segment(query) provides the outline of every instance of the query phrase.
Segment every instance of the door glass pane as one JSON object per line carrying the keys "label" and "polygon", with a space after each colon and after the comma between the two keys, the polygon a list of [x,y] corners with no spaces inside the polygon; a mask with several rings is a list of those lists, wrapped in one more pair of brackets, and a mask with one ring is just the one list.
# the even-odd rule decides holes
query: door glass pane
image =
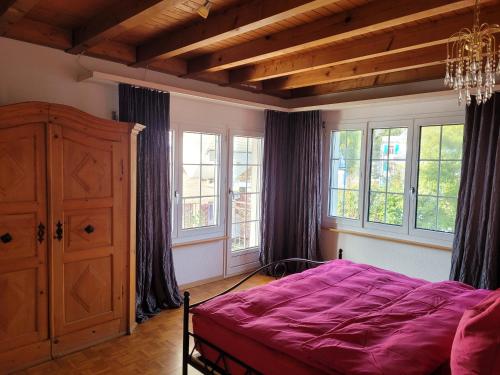
{"label": "door glass pane", "polygon": [[260,233],[261,187],[263,139],[259,137],[253,137],[235,136],[232,140],[233,145],[232,182],[231,191],[232,189],[231,210],[231,248],[232,252],[257,248],[260,246]]}

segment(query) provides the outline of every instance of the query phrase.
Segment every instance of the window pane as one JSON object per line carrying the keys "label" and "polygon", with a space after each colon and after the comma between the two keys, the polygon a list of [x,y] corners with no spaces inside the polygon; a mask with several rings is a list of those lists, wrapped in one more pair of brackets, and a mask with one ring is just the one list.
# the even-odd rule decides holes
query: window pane
{"label": "window pane", "polygon": [[420,150],[420,160],[439,160],[439,156],[440,138],[441,134],[439,126],[427,126],[421,127]]}
{"label": "window pane", "polygon": [[404,196],[397,194],[388,194],[387,197],[386,218],[386,222],[389,224],[402,226],[403,222],[403,216]]}
{"label": "window pane", "polygon": [[248,163],[252,165],[262,165],[263,151],[263,140],[260,138],[247,138],[248,140]]}
{"label": "window pane", "polygon": [[246,223],[234,223],[232,226],[232,250],[235,251],[245,249],[245,241],[244,228],[241,227]]}
{"label": "window pane", "polygon": [[387,188],[388,161],[372,161],[371,165],[370,184],[370,191],[385,192]]}
{"label": "window pane", "polygon": [[247,174],[248,168],[245,164],[245,166],[241,166],[237,165],[238,166],[233,166],[233,177],[232,188],[233,192],[243,192],[243,193],[247,191]]}
{"label": "window pane", "polygon": [[404,160],[406,159],[407,139],[407,128],[391,128],[390,131],[389,154],[389,159],[395,159]]}
{"label": "window pane", "polygon": [[343,206],[343,204],[344,190],[332,189],[330,191],[330,207],[329,212],[330,216],[341,217],[344,215]]}
{"label": "window pane", "polygon": [[183,228],[186,229],[198,227],[200,226],[200,202],[199,198],[183,198],[182,203],[183,220],[182,225]]}
{"label": "window pane", "polygon": [[218,157],[219,159],[218,150],[218,136],[211,134],[202,134],[202,151],[201,149],[202,164],[218,164]]}
{"label": "window pane", "polygon": [[183,197],[196,197],[200,196],[200,166],[196,165],[183,165]]}
{"label": "window pane", "polygon": [[201,209],[200,226],[212,226],[217,224],[217,212],[216,197],[202,197],[201,200]]}
{"label": "window pane", "polygon": [[359,211],[358,200],[359,195],[358,191],[345,191],[345,196],[344,217],[345,217],[353,219],[359,219]]}
{"label": "window pane", "polygon": [[331,164],[330,183],[330,187],[333,188],[345,188],[345,161],[343,160],[332,160]]}
{"label": "window pane", "polygon": [[383,159],[387,159],[389,150],[389,129],[374,129],[372,135],[373,133],[372,140],[372,160]]}
{"label": "window pane", "polygon": [[360,158],[361,142],[362,135],[361,131],[347,131],[346,134],[346,141],[345,158],[348,159],[358,159]]}
{"label": "window pane", "polygon": [[457,203],[457,199],[453,198],[439,198],[438,203],[438,215],[437,220],[438,230],[446,232],[454,232],[455,226],[456,213]]}
{"label": "window pane", "polygon": [[430,195],[437,196],[438,191],[437,186],[438,188],[439,162],[437,161],[422,161],[419,163],[418,180],[418,193],[424,195]]}
{"label": "window pane", "polygon": [[248,205],[247,214],[247,220],[255,221],[256,220],[260,220],[261,209],[260,206],[260,201],[261,195],[259,194],[248,194],[247,199],[247,207]]}
{"label": "window pane", "polygon": [[328,216],[343,217],[353,219],[359,219],[359,196],[360,180],[361,150],[362,130],[343,130],[341,131],[332,131],[330,139],[331,156],[330,165],[330,180],[329,184],[330,190]]}
{"label": "window pane", "polygon": [[[416,228],[446,232],[453,232],[455,223],[457,196],[460,182],[463,135],[463,125],[434,125],[421,128],[421,133],[419,156],[418,184],[417,197]],[[422,159],[432,159],[436,161],[422,161]]]}
{"label": "window pane", "polygon": [[189,229],[217,225],[219,184],[219,148],[220,136],[216,134],[210,134],[191,132],[183,132],[182,186],[182,229]]}
{"label": "window pane", "polygon": [[369,221],[382,223],[385,222],[385,204],[386,194],[382,193],[370,192],[369,213]]}
{"label": "window pane", "polygon": [[232,206],[232,222],[235,223],[243,222],[246,220],[247,202],[247,194],[236,193],[233,195]]}
{"label": "window pane", "polygon": [[246,137],[234,137],[233,140],[233,164],[246,164],[247,162],[247,144],[248,142]]}
{"label": "window pane", "polygon": [[217,191],[217,166],[201,166],[202,173],[201,186],[201,196],[215,196]]}
{"label": "window pane", "polygon": [[347,160],[346,162],[345,175],[345,186],[347,189],[358,190],[359,188],[360,165],[360,161],[358,160]]}
{"label": "window pane", "polygon": [[444,160],[462,160],[463,134],[463,125],[449,125],[442,127],[442,145],[441,158]]}
{"label": "window pane", "polygon": [[458,197],[459,184],[461,171],[461,162],[455,161],[442,161],[441,164],[441,175],[439,185],[439,192],[440,196],[451,197]]}
{"label": "window pane", "polygon": [[418,197],[417,204],[417,215],[416,222],[417,228],[423,229],[436,230],[437,201],[437,197],[432,197],[422,196]]}
{"label": "window pane", "polygon": [[259,166],[249,166],[247,169],[247,191],[250,192],[259,192],[261,189],[261,178],[260,180],[261,167]]}
{"label": "window pane", "polygon": [[200,164],[200,156],[201,138],[201,134],[197,133],[185,132],[183,134],[183,164]]}
{"label": "window pane", "polygon": [[260,222],[256,221],[253,221],[248,223],[247,235],[247,239],[246,243],[248,248],[258,247],[260,243]]}
{"label": "window pane", "polygon": [[397,193],[404,193],[405,175],[405,167],[406,161],[390,161],[388,164],[388,192]]}

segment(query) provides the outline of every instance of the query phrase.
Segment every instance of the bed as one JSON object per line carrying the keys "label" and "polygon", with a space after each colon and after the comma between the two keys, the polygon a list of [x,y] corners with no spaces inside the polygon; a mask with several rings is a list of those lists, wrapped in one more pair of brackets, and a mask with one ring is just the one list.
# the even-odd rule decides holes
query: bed
{"label": "bed", "polygon": [[[237,374],[278,374],[297,375],[320,374],[427,374],[446,373],[454,334],[463,312],[483,300],[490,293],[485,290],[478,290],[461,283],[449,281],[433,283],[363,264],[354,263],[347,260],[336,260],[320,264],[296,259],[286,260],[285,264],[299,261],[318,266],[253,289],[223,294],[194,305],[189,305],[189,293],[185,294],[183,370],[187,375],[187,366],[191,365],[203,373]],[[193,332],[188,331],[189,313],[192,314]],[[284,263],[272,264],[274,273],[279,273],[276,268]],[[189,348],[189,337],[193,337],[196,344]]]}

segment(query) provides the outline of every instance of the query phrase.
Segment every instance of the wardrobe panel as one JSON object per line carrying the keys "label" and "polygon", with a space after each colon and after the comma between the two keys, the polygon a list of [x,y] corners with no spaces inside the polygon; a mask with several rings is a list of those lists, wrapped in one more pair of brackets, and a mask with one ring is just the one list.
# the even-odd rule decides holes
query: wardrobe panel
{"label": "wardrobe panel", "polygon": [[[54,320],[53,354],[58,355],[64,351],[57,346],[64,341],[64,350],[71,346],[72,337],[79,337],[78,332],[85,336],[86,329],[114,320],[123,318],[123,295],[125,263],[128,248],[126,244],[128,225],[124,198],[128,192],[124,174],[124,145],[120,142],[95,136],[84,128],[78,132],[77,125],[53,122],[49,126],[50,149],[51,153],[50,166],[53,174],[51,180],[52,223],[56,236],[53,246],[53,298]],[[81,346],[84,339],[75,340],[75,346]]]}
{"label": "wardrobe panel", "polygon": [[[26,354],[32,351],[32,345],[48,340],[48,294],[47,256],[46,159],[46,135],[44,122],[19,125],[12,127],[5,126],[0,112],[0,297],[0,370],[12,370]],[[39,354],[41,358],[45,358],[50,354],[42,350]],[[19,116],[24,112],[20,111]]]}

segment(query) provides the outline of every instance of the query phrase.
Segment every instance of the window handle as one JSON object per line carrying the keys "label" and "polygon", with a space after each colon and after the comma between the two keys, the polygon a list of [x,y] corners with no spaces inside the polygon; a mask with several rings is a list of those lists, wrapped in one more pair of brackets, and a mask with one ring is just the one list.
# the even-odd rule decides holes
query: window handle
{"label": "window handle", "polygon": [[416,188],[414,187],[410,187],[409,192],[410,196],[411,196],[413,197],[416,193]]}
{"label": "window handle", "polygon": [[180,193],[177,191],[174,192],[175,202],[178,204],[180,201]]}

